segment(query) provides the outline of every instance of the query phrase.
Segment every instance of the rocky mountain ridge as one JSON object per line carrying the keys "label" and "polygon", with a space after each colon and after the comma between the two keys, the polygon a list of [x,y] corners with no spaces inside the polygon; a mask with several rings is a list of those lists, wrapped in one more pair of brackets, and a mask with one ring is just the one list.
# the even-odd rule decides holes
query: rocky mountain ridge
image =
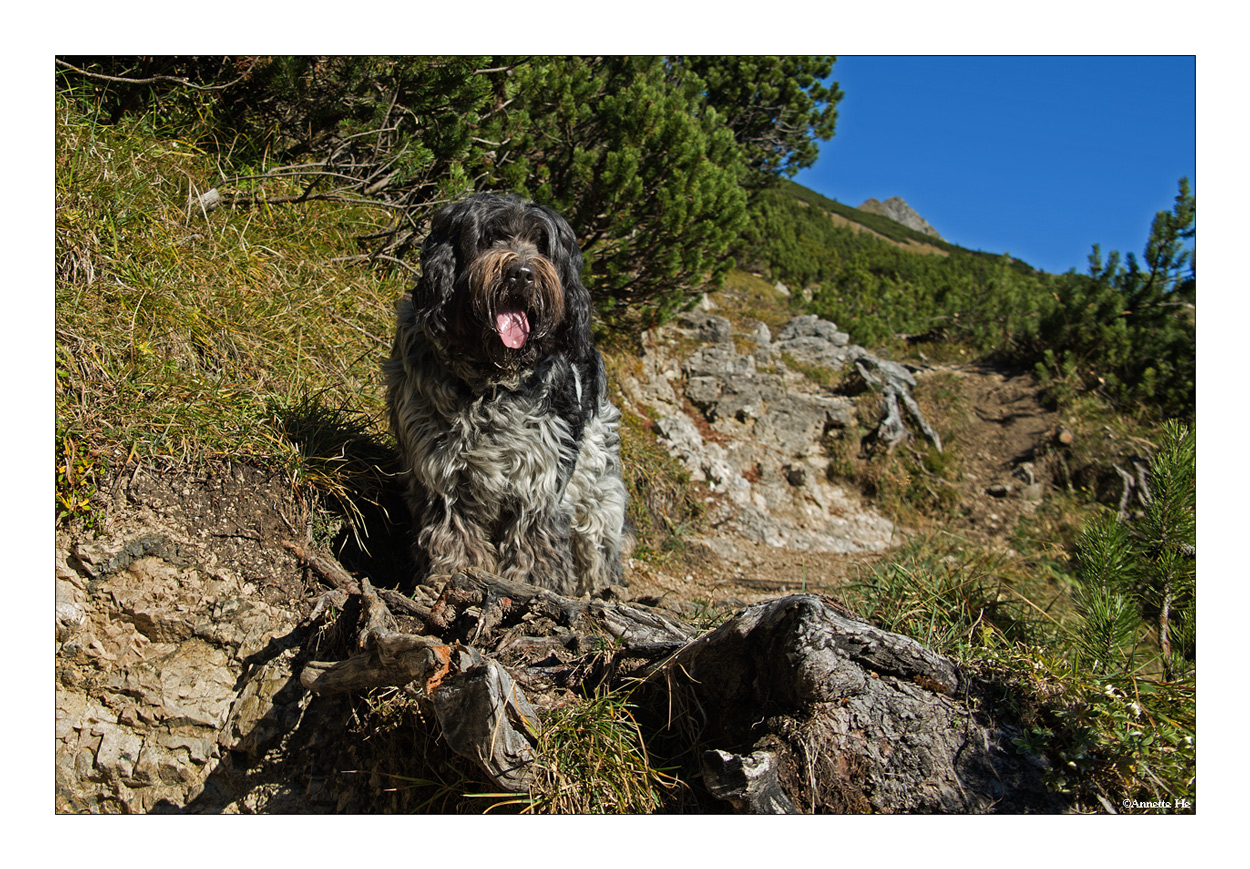
{"label": "rocky mountain ridge", "polygon": [[895,196],[882,202],[874,198],[870,198],[859,206],[859,210],[886,217],[914,230],[944,241],[941,235],[901,197]]}

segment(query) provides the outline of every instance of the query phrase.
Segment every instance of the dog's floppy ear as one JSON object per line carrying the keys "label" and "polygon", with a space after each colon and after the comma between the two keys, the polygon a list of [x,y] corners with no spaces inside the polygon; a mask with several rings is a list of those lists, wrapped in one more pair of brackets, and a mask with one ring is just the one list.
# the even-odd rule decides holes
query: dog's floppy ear
{"label": "dog's floppy ear", "polygon": [[470,209],[464,201],[445,207],[435,214],[428,234],[423,244],[420,259],[423,273],[412,290],[413,306],[418,322],[432,333],[445,333],[447,326],[446,315],[455,291],[459,244],[463,231],[462,223],[471,216]]}
{"label": "dog's floppy ear", "polygon": [[555,242],[559,248],[557,259],[560,266],[560,279],[564,289],[566,314],[561,329],[567,346],[572,349],[575,358],[583,359],[591,354],[591,331],[590,326],[592,305],[589,290],[582,284],[581,273],[584,260],[572,228],[562,217],[549,209],[544,209],[552,220],[555,230]]}

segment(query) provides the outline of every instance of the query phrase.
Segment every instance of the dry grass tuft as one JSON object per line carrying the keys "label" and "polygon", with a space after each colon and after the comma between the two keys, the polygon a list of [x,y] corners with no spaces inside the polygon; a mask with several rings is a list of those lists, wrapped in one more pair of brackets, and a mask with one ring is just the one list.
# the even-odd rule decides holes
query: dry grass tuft
{"label": "dry grass tuft", "polygon": [[528,798],[527,812],[569,814],[607,813],[620,814],[653,813],[663,806],[666,793],[679,785],[677,780],[652,766],[643,740],[642,731],[631,711],[628,690],[600,691],[593,696],[552,709],[545,718],[536,751],[541,759],[535,767],[535,780]]}

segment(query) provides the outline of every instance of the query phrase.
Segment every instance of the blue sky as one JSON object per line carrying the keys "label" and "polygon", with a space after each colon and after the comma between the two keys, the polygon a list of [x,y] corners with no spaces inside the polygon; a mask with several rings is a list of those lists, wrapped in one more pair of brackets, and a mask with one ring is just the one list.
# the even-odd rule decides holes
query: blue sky
{"label": "blue sky", "polygon": [[834,139],[822,143],[818,163],[794,176],[795,181],[844,204],[857,206],[869,198],[902,197],[948,241],[971,249],[1010,254],[1048,272],[1084,271],[1092,245],[1141,255],[1155,212],[1171,209],[1179,177],[1188,176],[1195,191],[1195,62],[1193,57],[892,57],[848,56],[836,59],[832,77],[843,89]]}

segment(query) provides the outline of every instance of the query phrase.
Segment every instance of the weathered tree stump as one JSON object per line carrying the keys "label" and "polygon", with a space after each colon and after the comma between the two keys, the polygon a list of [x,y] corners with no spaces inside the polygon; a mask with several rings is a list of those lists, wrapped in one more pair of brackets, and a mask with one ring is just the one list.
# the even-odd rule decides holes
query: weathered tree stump
{"label": "weathered tree stump", "polygon": [[[973,686],[954,663],[913,640],[854,619],[832,599],[801,593],[749,606],[714,631],[698,637],[692,628],[648,607],[562,597],[547,590],[472,571],[448,577],[424,621],[424,634],[396,632],[385,599],[361,580],[361,623],[355,650],[344,662],[307,664],[300,681],[315,694],[396,685],[429,697],[446,742],[507,792],[525,791],[530,781],[540,727],[541,699],[594,672],[642,680],[641,703],[668,710],[656,729],[682,733],[701,761],[700,775],[708,793],[742,813],[1061,811],[1063,803],[1045,792],[1038,763],[1016,753],[1007,728],[997,725],[977,700]],[[633,663],[613,673],[593,665],[607,658]]]}
{"label": "weathered tree stump", "polygon": [[[845,615],[834,602],[817,595],[798,594],[749,606],[715,631],[687,646],[662,666],[680,706],[700,715],[704,743],[759,766],[761,752],[776,758],[782,789],[794,804],[807,811],[936,812],[1059,811],[1062,804],[1047,793],[1036,765],[1018,754],[1008,732],[995,726],[972,702],[969,685],[954,664],[907,637],[887,632]],[[776,800],[751,800],[749,789],[731,798],[736,807],[757,811],[777,811]]]}

